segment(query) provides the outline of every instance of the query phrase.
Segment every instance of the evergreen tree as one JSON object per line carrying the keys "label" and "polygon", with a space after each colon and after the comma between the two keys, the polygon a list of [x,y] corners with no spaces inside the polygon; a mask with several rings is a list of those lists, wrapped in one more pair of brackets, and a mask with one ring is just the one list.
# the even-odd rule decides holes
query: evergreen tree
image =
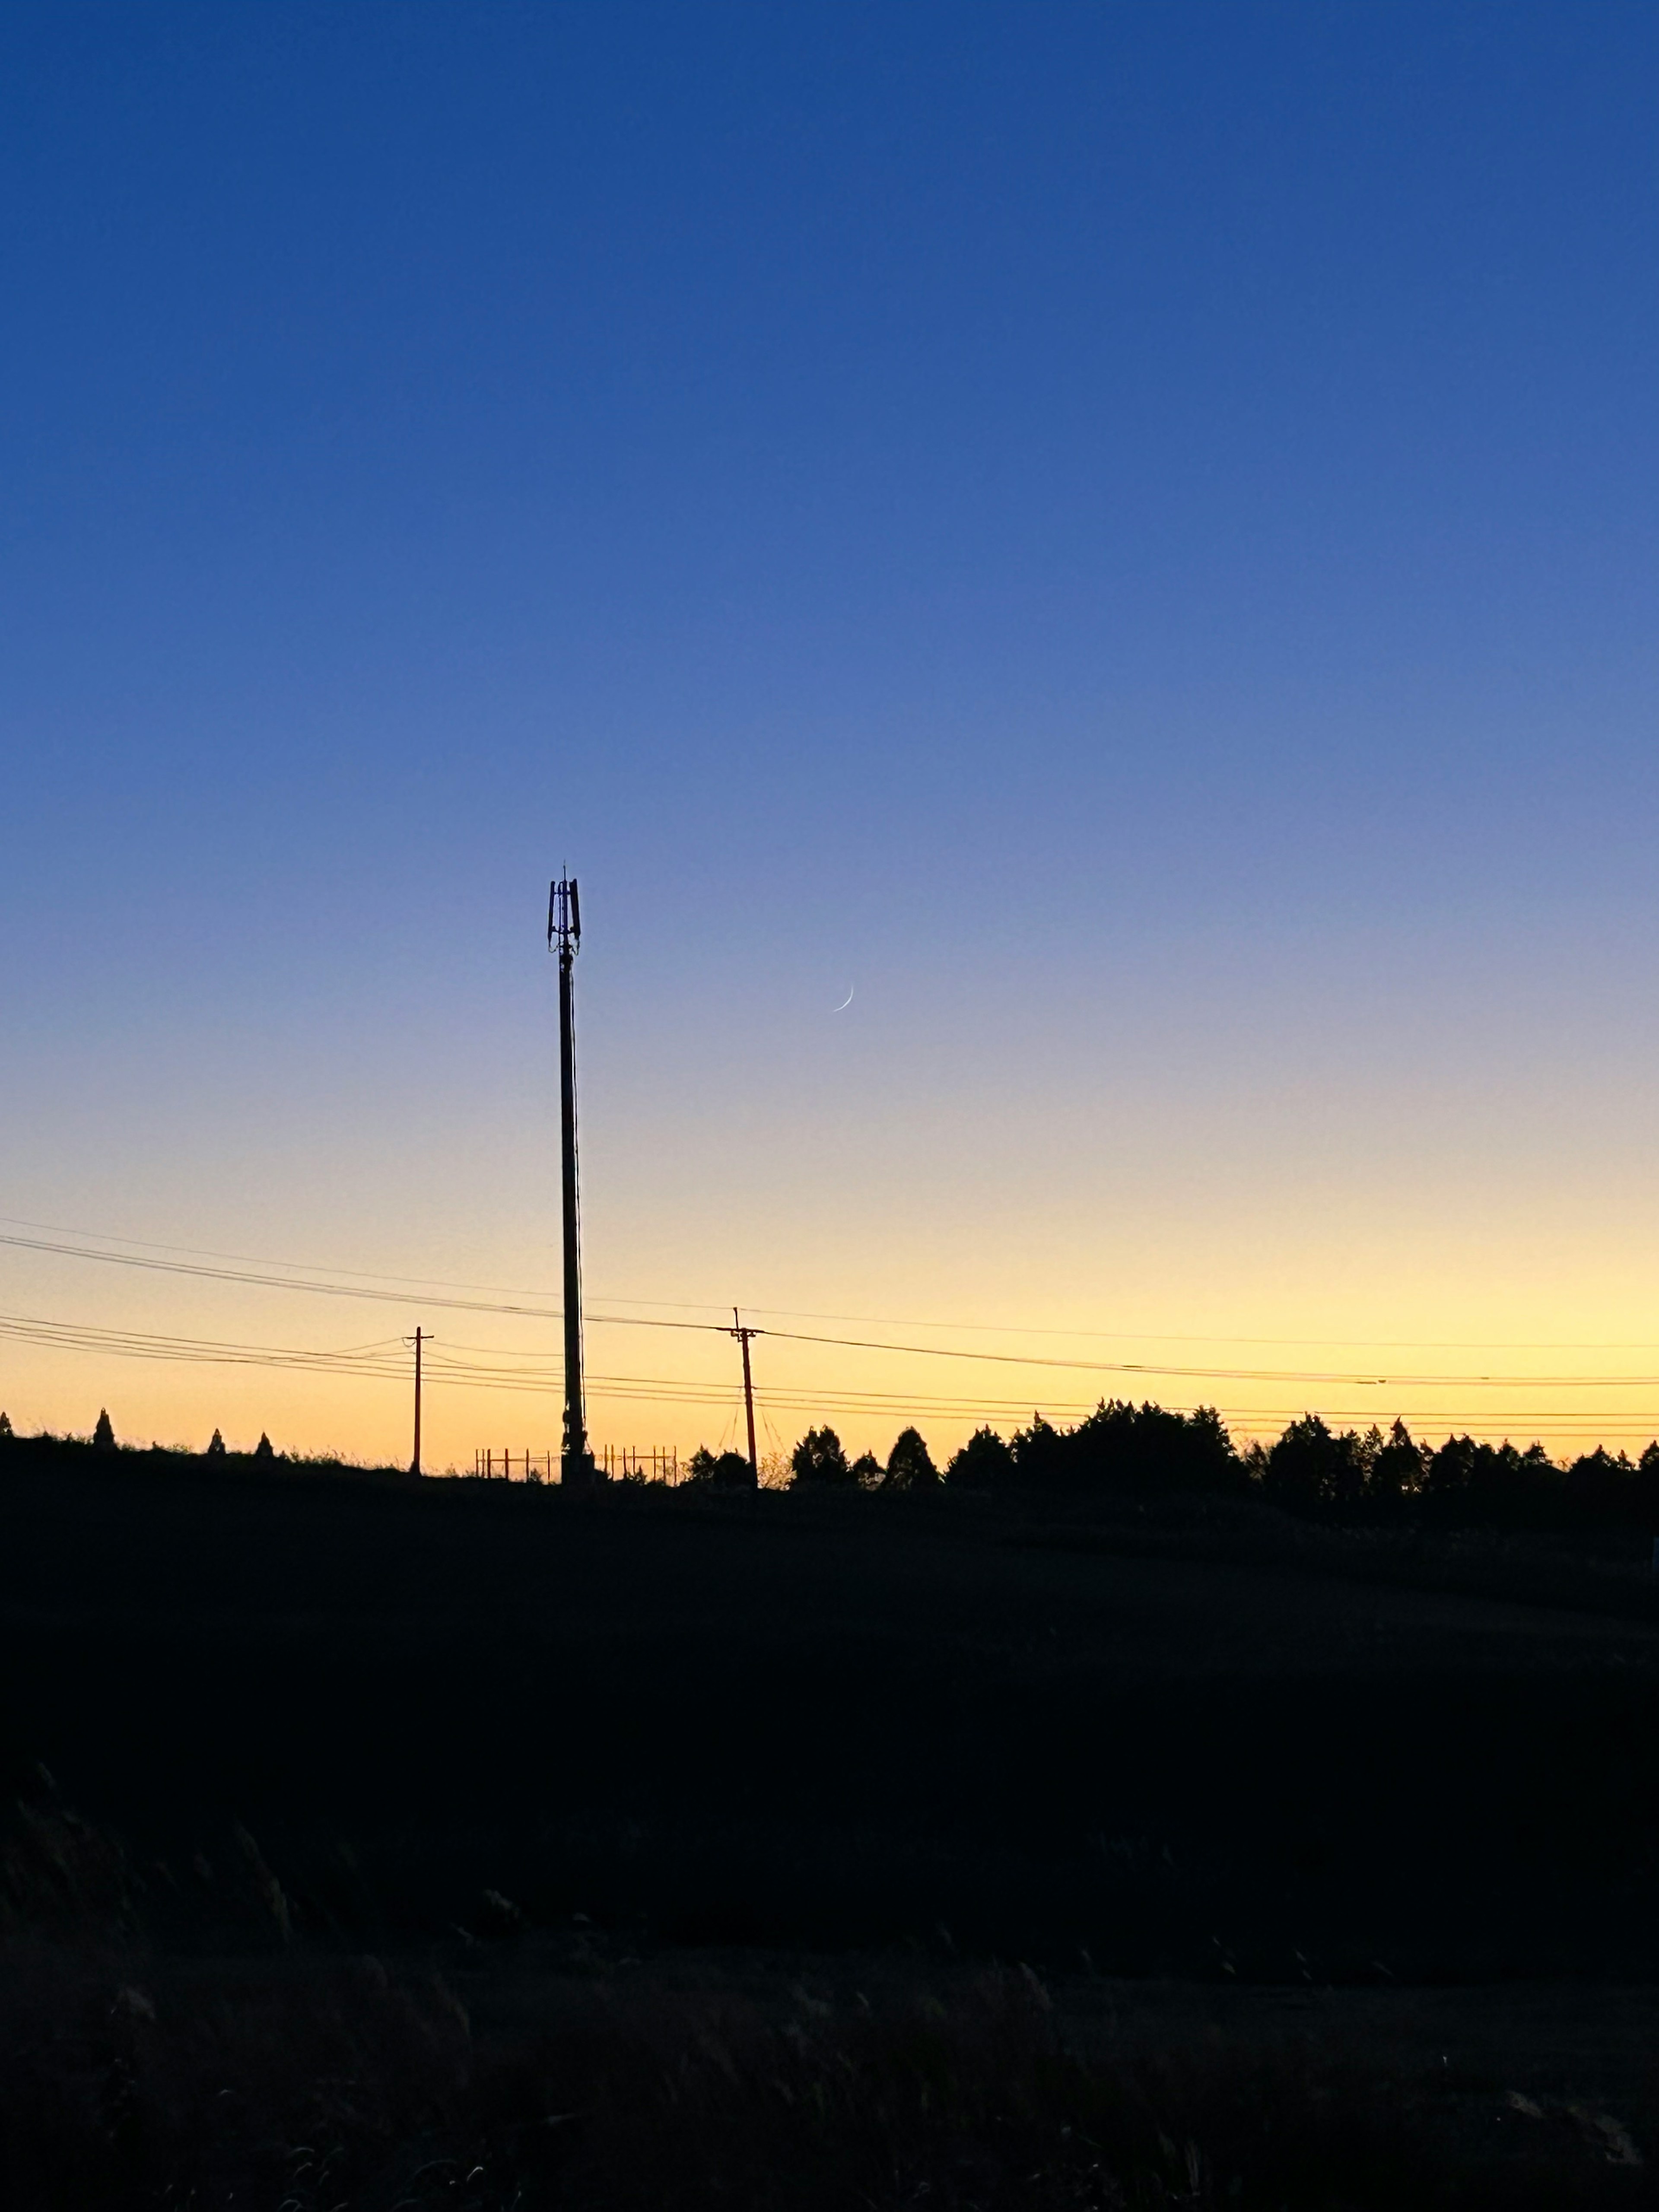
{"label": "evergreen tree", "polygon": [[1007,1443],[988,1425],[975,1431],[948,1462],[943,1480],[951,1488],[989,1490],[1006,1486],[1014,1472],[1014,1456]]}
{"label": "evergreen tree", "polygon": [[1292,1511],[1313,1510],[1324,1504],[1352,1503],[1363,1492],[1365,1469],[1364,1442],[1354,1431],[1334,1433],[1320,1416],[1310,1413],[1291,1424],[1267,1453],[1264,1486],[1270,1499]]}
{"label": "evergreen tree", "polygon": [[1030,1427],[1016,1432],[1010,1447],[1015,1474],[1021,1489],[1045,1490],[1064,1487],[1068,1459],[1063,1434],[1036,1412]]}
{"label": "evergreen tree", "polygon": [[1626,1522],[1638,1518],[1641,1497],[1635,1468],[1622,1451],[1613,1455],[1600,1446],[1595,1451],[1579,1457],[1567,1468],[1564,1486],[1566,1503],[1577,1517],[1597,1522]]}
{"label": "evergreen tree", "polygon": [[13,1437],[15,1432],[8,1414],[3,1410],[0,1410],[0,1440],[9,1439]]}
{"label": "evergreen tree", "polygon": [[1188,1415],[1146,1402],[1103,1401],[1075,1429],[1057,1432],[1058,1445],[1046,1447],[1053,1468],[1048,1479],[1059,1486],[1085,1490],[1109,1485],[1139,1487],[1157,1492],[1239,1488],[1245,1479],[1235,1448],[1215,1408],[1200,1407]]}
{"label": "evergreen tree", "polygon": [[884,1478],[884,1471],[880,1462],[872,1451],[866,1450],[851,1463],[850,1476],[861,1488],[868,1490],[880,1486]]}
{"label": "evergreen tree", "polygon": [[1368,1480],[1369,1494],[1380,1503],[1394,1503],[1416,1494],[1422,1486],[1426,1455],[1412,1438],[1403,1420],[1396,1418],[1389,1433],[1372,1455]]}
{"label": "evergreen tree", "polygon": [[1108,1487],[1138,1488],[1156,1492],[1244,1490],[1250,1477],[1215,1408],[1200,1407],[1188,1414],[1147,1403],[1103,1401],[1085,1419],[1071,1429],[1057,1429],[1038,1415],[1012,1440],[1015,1478],[1020,1489],[1087,1492]]}
{"label": "evergreen tree", "polygon": [[915,1427],[908,1427],[898,1435],[889,1457],[884,1484],[889,1489],[914,1490],[937,1487],[940,1478],[923,1439]]}
{"label": "evergreen tree", "polygon": [[1430,1499],[1443,1504],[1457,1500],[1469,1489],[1478,1465],[1480,1449],[1468,1435],[1462,1437],[1449,1436],[1431,1457],[1425,1473],[1424,1491]]}
{"label": "evergreen tree", "polygon": [[227,1455],[227,1449],[220,1431],[216,1427],[206,1449],[206,1455],[212,1457],[223,1457]]}
{"label": "evergreen tree", "polygon": [[116,1441],[107,1409],[100,1409],[93,1438],[94,1447],[101,1450],[113,1451],[116,1448]]}
{"label": "evergreen tree", "polygon": [[1659,1441],[1654,1441],[1645,1447],[1638,1463],[1635,1483],[1636,1511],[1642,1524],[1656,1535],[1659,1535]]}
{"label": "evergreen tree", "polygon": [[276,1455],[267,1433],[262,1432],[253,1455],[256,1460],[265,1461],[273,1461]]}
{"label": "evergreen tree", "polygon": [[821,1430],[810,1429],[793,1449],[791,1461],[794,1486],[824,1485],[848,1486],[853,1480],[852,1471],[837,1434],[827,1425]]}

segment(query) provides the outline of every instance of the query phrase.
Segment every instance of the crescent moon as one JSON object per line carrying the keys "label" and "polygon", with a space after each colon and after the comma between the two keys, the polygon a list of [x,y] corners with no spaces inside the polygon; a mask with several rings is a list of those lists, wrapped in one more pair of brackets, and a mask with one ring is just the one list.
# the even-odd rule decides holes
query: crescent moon
{"label": "crescent moon", "polygon": [[836,1012],[844,1011],[846,1007],[851,1004],[854,994],[853,987],[849,987],[849,990],[846,1000],[831,1011]]}

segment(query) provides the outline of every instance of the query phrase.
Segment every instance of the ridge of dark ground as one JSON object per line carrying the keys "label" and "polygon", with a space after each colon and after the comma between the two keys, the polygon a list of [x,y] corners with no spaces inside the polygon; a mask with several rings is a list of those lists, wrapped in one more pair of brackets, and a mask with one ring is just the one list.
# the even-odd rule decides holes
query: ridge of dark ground
{"label": "ridge of dark ground", "polygon": [[0,1726],[20,1822],[7,1861],[14,1947],[72,1945],[100,1988],[124,1956],[164,2017],[242,1959],[267,1992],[374,1954],[398,1988],[440,1972],[472,2023],[591,2003],[595,1977],[620,2007],[737,2008],[762,2039],[818,2019],[793,1993],[814,1987],[850,2036],[869,2006],[979,2005],[1032,1986],[1068,2054],[1288,2051],[1411,2089],[1470,2175],[1485,2172],[1468,2132],[1503,2138],[1506,2190],[1559,2151],[1575,2187],[1646,2188],[1600,2121],[1624,2128],[1635,2155],[1659,2118],[1649,2068],[1659,1972],[1659,1597],[1633,1541],[1345,1529],[1302,1524],[1250,1501],[1119,1498],[1046,1510],[951,1498],[607,1495],[82,1453],[13,1443],[0,1455]]}

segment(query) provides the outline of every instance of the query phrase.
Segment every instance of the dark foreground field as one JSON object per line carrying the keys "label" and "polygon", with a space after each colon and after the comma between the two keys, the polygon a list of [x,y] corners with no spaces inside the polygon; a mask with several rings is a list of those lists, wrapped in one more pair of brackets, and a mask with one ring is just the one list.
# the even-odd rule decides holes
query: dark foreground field
{"label": "dark foreground field", "polygon": [[0,1680],[9,1776],[0,2185],[15,2205],[936,2205],[1648,2203],[1658,2142],[1659,1598],[1637,1550],[1302,1528],[1255,1504],[1127,1502],[1053,1518],[957,1498],[608,1496],[235,1470],[15,1444],[0,1455]]}

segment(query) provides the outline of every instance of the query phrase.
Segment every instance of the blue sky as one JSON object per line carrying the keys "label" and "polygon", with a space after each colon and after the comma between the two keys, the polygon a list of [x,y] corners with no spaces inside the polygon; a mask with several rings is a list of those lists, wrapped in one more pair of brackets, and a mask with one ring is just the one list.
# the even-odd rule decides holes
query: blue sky
{"label": "blue sky", "polygon": [[[1146,1332],[1659,1339],[1644,1257],[1659,1225],[1653,921],[1656,18],[1624,6],[288,6],[12,7],[0,25],[1,720],[7,785],[0,1212],[131,1237],[504,1285],[553,1279],[545,880],[567,859],[585,884],[582,1021],[589,1282],[629,1296]],[[338,1315],[12,1255],[0,1262],[7,1310],[264,1340],[343,1341]],[[68,1354],[7,1384],[28,1419],[87,1427],[88,1395],[192,1434],[221,1400],[198,1369],[105,1370]],[[373,1442],[382,1401],[283,1401],[295,1440]]]}

